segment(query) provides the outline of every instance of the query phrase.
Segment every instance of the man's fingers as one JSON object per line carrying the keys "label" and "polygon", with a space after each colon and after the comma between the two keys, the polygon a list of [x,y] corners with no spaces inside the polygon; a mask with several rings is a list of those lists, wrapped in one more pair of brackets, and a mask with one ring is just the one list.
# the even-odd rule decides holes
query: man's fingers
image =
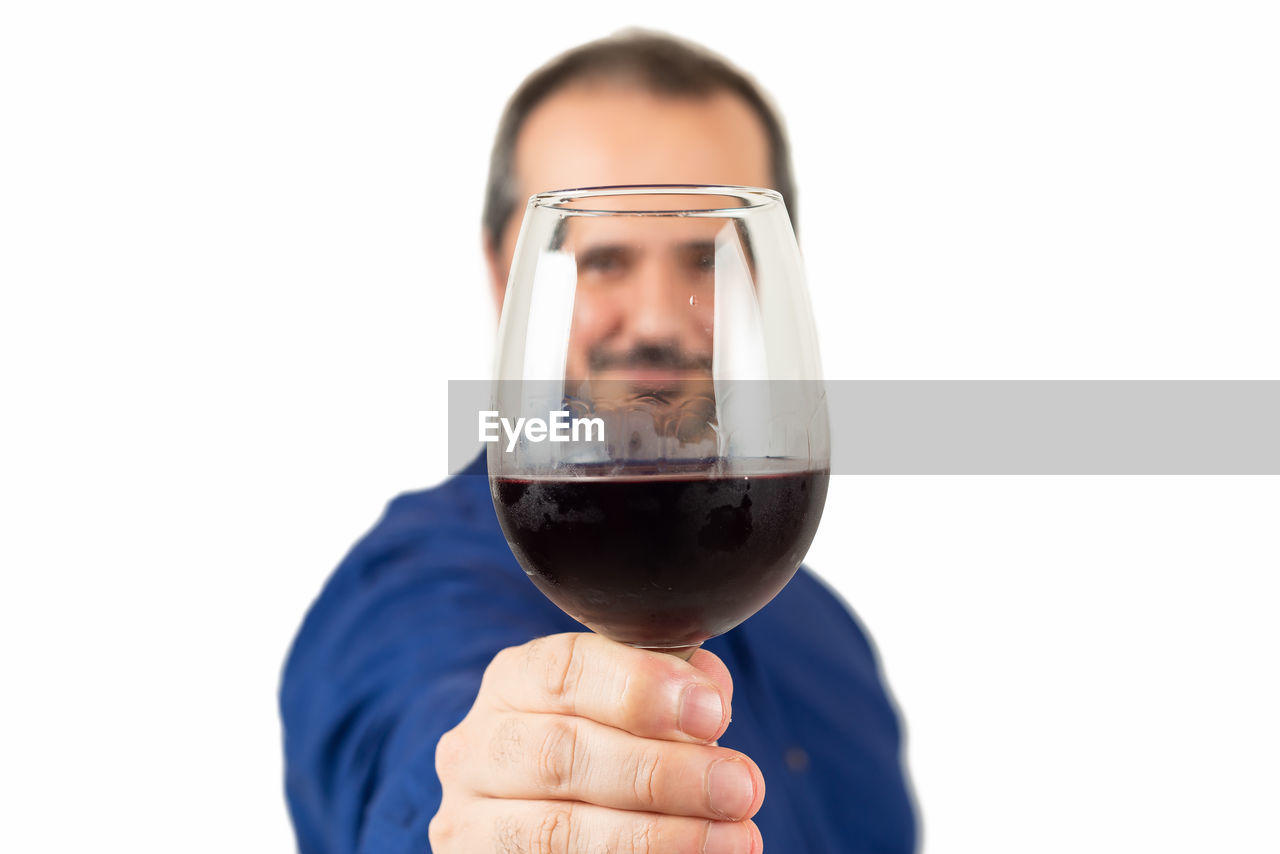
{"label": "man's fingers", "polygon": [[620,730],[583,718],[559,715],[512,713],[497,719],[487,746],[489,762],[464,769],[462,782],[474,793],[495,798],[580,801],[617,809],[735,821],[751,817],[757,812],[764,798],[764,778],[754,762],[738,752],[724,748],[635,737]]}
{"label": "man's fingers", "polygon": [[718,738],[729,724],[731,684],[727,671],[713,654],[701,651],[695,654],[699,667],[669,655],[631,648],[594,634],[577,633],[545,637],[499,653],[486,672],[481,692],[503,709],[580,716],[647,738],[707,742]]}
{"label": "man's fingers", "polygon": [[620,811],[582,803],[534,801],[508,801],[486,799],[477,801],[464,828],[432,828],[433,843],[446,833],[455,833],[464,850],[501,852],[505,854],[591,854],[602,850],[617,854],[762,854],[763,844],[759,831],[751,821],[736,823]]}

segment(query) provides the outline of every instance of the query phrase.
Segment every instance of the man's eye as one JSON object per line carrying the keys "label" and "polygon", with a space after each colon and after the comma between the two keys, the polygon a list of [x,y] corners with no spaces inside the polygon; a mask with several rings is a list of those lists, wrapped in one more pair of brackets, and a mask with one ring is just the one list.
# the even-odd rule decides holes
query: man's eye
{"label": "man's eye", "polygon": [[709,244],[704,246],[700,244],[685,249],[682,254],[682,262],[690,272],[702,275],[713,272],[716,265],[716,259],[714,247]]}
{"label": "man's eye", "polygon": [[617,259],[609,257],[593,257],[585,260],[580,266],[585,269],[600,272],[606,272],[619,269],[620,265]]}
{"label": "man's eye", "polygon": [[626,259],[623,253],[615,251],[591,251],[582,254],[578,259],[578,267],[580,271],[602,274],[616,274],[622,272],[626,266]]}

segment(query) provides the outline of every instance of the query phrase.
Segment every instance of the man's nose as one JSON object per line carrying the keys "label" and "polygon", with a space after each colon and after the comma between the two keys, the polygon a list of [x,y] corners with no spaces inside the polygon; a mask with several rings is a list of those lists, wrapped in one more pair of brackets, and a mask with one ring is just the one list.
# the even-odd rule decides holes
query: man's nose
{"label": "man's nose", "polygon": [[625,309],[625,323],[632,338],[643,341],[675,339],[679,337],[693,291],[676,266],[666,259],[647,259],[639,267],[628,291]]}

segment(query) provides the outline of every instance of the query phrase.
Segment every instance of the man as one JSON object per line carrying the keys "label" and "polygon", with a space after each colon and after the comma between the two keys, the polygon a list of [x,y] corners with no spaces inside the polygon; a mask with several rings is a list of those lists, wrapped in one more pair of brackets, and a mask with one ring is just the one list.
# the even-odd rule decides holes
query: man
{"label": "man", "polygon": [[[910,852],[915,846],[914,818],[901,766],[899,729],[869,645],[846,608],[804,569],[774,601],[740,628],[706,643],[688,662],[588,635],[530,585],[501,537],[484,477],[460,477],[436,489],[395,499],[377,528],[351,551],[312,608],[291,651],[282,686],[288,797],[302,852],[350,852],[676,852]],[[502,301],[525,197],[547,189],[624,184],[687,183],[770,186],[794,201],[785,137],[774,114],[751,83],[716,58],[666,37],[640,33],[615,37],[571,51],[525,81],[507,107],[495,147],[485,214],[485,248],[496,300]],[[645,341],[644,312],[636,310],[615,317],[618,340]]]}

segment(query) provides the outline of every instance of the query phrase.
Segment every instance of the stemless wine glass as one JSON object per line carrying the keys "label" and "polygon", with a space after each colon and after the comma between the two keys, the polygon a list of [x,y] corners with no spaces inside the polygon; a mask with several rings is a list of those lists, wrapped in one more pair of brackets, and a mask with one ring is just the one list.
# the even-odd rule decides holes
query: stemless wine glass
{"label": "stemless wine glass", "polygon": [[540,590],[575,620],[618,642],[688,657],[703,641],[728,631],[766,605],[793,576],[814,536],[825,500],[829,470],[829,426],[814,326],[794,234],[781,196],[771,190],[728,186],[627,186],[549,192],[532,197],[520,232],[500,322],[492,408],[504,423],[502,441],[489,444],[488,468],[497,516],[516,558]]}

